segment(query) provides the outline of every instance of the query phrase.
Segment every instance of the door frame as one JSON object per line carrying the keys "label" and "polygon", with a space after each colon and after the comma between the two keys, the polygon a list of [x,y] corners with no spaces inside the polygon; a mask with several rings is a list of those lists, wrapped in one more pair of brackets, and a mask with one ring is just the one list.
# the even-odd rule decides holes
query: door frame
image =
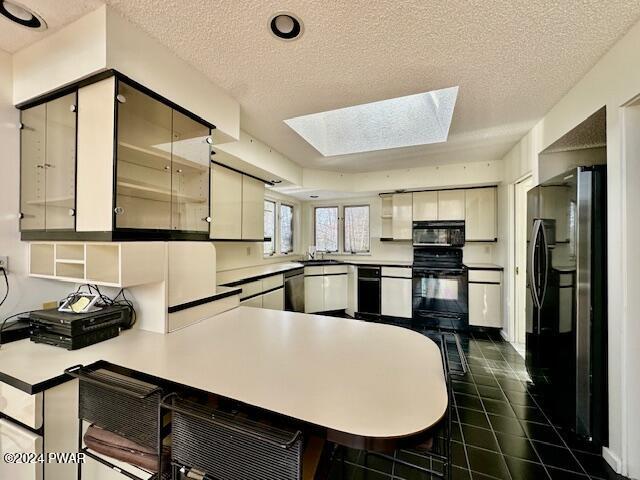
{"label": "door frame", "polygon": [[[518,185],[531,179],[533,188],[535,185],[533,172],[529,172],[516,179],[513,183],[509,185],[509,227],[511,235],[511,240],[508,245],[509,271],[509,287],[508,291],[509,301],[509,312],[508,331],[506,336],[508,341],[512,343],[517,343],[517,335],[518,313],[517,302],[518,294],[517,287],[518,285],[516,273],[516,234],[519,219],[516,198]],[[526,209],[523,218],[526,225]]]}

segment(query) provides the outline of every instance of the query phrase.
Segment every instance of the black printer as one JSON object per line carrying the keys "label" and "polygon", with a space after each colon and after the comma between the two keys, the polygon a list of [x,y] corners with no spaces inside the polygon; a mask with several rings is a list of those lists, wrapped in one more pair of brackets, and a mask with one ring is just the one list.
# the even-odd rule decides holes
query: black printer
{"label": "black printer", "polygon": [[57,346],[70,350],[75,350],[118,336],[121,328],[126,328],[131,325],[132,310],[129,306],[111,305],[86,313],[73,313],[61,312],[56,308],[30,312],[31,325],[30,336],[31,341]]}

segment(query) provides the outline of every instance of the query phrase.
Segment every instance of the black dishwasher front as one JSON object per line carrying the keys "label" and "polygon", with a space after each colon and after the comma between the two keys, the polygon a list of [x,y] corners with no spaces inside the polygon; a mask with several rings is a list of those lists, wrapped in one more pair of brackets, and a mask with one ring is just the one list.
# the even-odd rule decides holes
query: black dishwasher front
{"label": "black dishwasher front", "polygon": [[357,313],[365,315],[374,315],[379,316],[381,311],[381,281],[380,272],[381,270],[379,266],[358,266],[358,308]]}

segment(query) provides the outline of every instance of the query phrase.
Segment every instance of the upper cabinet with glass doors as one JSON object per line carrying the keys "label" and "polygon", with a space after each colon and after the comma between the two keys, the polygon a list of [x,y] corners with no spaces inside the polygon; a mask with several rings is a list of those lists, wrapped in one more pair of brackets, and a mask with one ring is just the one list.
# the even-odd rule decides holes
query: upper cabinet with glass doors
{"label": "upper cabinet with glass doors", "polygon": [[21,228],[23,240],[43,239],[54,240],[209,240],[210,220],[210,183],[212,132],[216,127],[113,70],[83,83],[73,93],[44,103],[40,101],[22,106],[21,201]]}
{"label": "upper cabinet with glass doors", "polygon": [[197,121],[125,83],[118,81],[116,195],[114,212],[116,229],[133,230],[137,229],[200,233],[209,234],[209,181],[211,146],[211,128]]}
{"label": "upper cabinet with glass doors", "polygon": [[73,231],[75,227],[76,143],[76,92],[69,94],[24,110],[21,114],[21,154],[20,225],[21,231]]}

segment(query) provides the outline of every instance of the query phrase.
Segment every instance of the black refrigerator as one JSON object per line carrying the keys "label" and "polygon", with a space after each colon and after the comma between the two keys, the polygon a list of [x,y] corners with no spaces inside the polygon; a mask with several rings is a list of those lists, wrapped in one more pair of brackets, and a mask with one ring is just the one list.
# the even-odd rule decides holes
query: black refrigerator
{"label": "black refrigerator", "polygon": [[579,438],[598,446],[608,444],[607,371],[607,272],[606,247],[606,166],[590,166],[572,169],[539,185],[528,192],[527,252],[526,359],[528,371],[550,394],[545,397],[552,399],[548,407],[554,423],[571,431]]}

